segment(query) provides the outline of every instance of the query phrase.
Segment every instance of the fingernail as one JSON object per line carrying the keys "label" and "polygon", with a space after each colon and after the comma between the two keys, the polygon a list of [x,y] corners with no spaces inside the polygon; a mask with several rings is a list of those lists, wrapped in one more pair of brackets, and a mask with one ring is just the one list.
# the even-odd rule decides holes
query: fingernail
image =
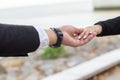
{"label": "fingernail", "polygon": [[73,34],[73,36],[76,36],[78,34]]}
{"label": "fingernail", "polygon": [[79,36],[78,39],[81,39],[81,36]]}
{"label": "fingernail", "polygon": [[86,34],[83,38],[85,39],[87,37]]}
{"label": "fingernail", "polygon": [[91,30],[90,34],[94,33],[92,32]]}

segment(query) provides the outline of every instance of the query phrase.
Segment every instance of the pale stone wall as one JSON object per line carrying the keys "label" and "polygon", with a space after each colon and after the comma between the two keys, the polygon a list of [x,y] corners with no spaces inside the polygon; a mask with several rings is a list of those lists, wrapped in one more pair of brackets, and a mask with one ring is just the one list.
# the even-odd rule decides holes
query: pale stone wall
{"label": "pale stone wall", "polygon": [[120,0],[93,0],[93,1],[95,8],[103,8],[106,7],[104,8],[109,7],[120,7]]}

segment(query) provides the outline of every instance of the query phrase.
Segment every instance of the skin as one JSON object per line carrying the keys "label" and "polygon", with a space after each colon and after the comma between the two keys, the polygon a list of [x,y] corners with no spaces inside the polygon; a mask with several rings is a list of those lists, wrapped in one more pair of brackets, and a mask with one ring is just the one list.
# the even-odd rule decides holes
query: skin
{"label": "skin", "polygon": [[[71,25],[63,25],[65,26],[61,26],[60,28],[61,32],[62,30],[63,36],[62,44],[67,46],[76,47],[84,45],[90,41],[95,37],[97,33],[95,32],[92,33],[92,35],[88,35],[86,39],[80,39],[81,32],[82,33],[85,31],[81,28],[77,28]],[[56,36],[55,32],[50,29],[46,29],[45,32],[47,33],[50,43],[48,44],[52,45],[55,44],[57,40],[57,36]]]}
{"label": "skin", "polygon": [[83,29],[85,30],[80,34],[80,39],[86,39],[90,34],[91,36],[93,32],[94,32],[98,33],[96,35],[101,33],[102,31],[102,26],[100,25],[92,25],[94,26],[90,26]]}

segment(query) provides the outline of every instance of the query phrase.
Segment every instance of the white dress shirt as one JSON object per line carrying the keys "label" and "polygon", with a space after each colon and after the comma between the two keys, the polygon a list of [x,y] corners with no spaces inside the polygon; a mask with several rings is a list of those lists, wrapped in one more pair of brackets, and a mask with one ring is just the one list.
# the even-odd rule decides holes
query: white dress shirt
{"label": "white dress shirt", "polygon": [[40,27],[35,25],[34,27],[37,31],[39,36],[40,42],[40,46],[39,47],[41,48],[49,45],[49,39],[47,33],[43,30],[45,29],[40,28]]}

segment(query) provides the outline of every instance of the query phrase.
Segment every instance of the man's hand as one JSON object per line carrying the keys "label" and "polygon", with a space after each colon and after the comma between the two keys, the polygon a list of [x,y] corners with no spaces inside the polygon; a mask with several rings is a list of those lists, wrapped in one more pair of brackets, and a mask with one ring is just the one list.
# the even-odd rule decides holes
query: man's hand
{"label": "man's hand", "polygon": [[61,27],[60,28],[63,34],[63,39],[62,44],[69,46],[76,47],[84,45],[94,38],[95,37],[97,33],[95,32],[94,32],[90,35],[86,37],[88,38],[84,39],[80,39],[80,34],[85,31],[81,28],[77,28],[73,26],[69,25],[66,25]]}

